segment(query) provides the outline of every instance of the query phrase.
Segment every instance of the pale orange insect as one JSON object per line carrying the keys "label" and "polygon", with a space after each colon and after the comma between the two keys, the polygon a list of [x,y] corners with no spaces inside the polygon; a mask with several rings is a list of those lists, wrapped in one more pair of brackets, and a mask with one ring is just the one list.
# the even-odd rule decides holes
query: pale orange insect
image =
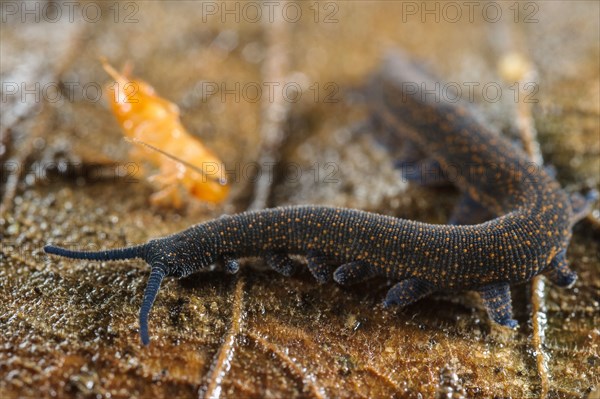
{"label": "pale orange insect", "polygon": [[182,202],[179,187],[182,187],[195,198],[214,203],[221,202],[228,196],[229,188],[224,179],[224,167],[221,161],[196,138],[186,131],[179,118],[179,109],[176,104],[158,96],[152,86],[140,79],[129,79],[126,74],[120,74],[103,59],[103,66],[107,73],[117,82],[107,85],[108,97],[112,110],[129,141],[143,145],[132,148],[130,155],[134,160],[150,163],[160,169],[157,174],[149,178],[161,188],[150,197],[153,204],[180,207]]}

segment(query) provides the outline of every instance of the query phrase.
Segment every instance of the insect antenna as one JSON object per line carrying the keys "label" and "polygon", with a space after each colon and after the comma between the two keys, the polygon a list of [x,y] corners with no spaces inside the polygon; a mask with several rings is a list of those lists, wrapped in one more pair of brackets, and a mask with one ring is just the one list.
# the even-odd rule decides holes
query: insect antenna
{"label": "insect antenna", "polygon": [[225,179],[207,175],[205,171],[201,168],[177,157],[157,147],[138,139],[134,138],[129,138],[125,137],[124,139],[129,142],[136,144],[141,145],[151,150],[155,151],[180,164],[191,169],[196,172],[210,180],[217,183],[221,185],[226,185],[227,183]]}
{"label": "insect antenna", "polygon": [[133,67],[130,62],[127,62],[123,68],[121,74],[109,64],[106,57],[102,56],[99,59],[105,72],[115,80],[121,84],[125,84],[128,83],[131,72]]}

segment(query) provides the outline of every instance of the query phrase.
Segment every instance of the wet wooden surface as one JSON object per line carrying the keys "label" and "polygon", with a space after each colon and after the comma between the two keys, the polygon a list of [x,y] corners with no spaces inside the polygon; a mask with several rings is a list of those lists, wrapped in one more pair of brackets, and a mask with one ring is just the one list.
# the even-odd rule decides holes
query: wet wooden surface
{"label": "wet wooden surface", "polygon": [[[40,14],[40,24],[3,6],[1,65],[3,88],[1,132],[2,190],[0,292],[0,397],[349,397],[463,397],[564,398],[597,397],[600,374],[600,253],[598,212],[577,226],[568,256],[580,278],[572,290],[563,290],[541,283],[514,288],[513,298],[519,329],[513,332],[491,325],[475,293],[431,297],[403,310],[384,310],[380,304],[388,287],[387,281],[374,281],[351,288],[315,284],[306,272],[287,279],[265,269],[260,260],[248,261],[237,277],[215,272],[165,282],[151,314],[152,343],[147,349],[139,344],[137,314],[149,269],[140,261],[95,263],[46,257],[40,249],[47,241],[95,249],[142,242],[218,216],[256,206],[257,189],[251,165],[274,155],[278,164],[263,191],[262,205],[314,203],[354,207],[443,224],[457,196],[453,190],[409,186],[401,181],[388,151],[372,142],[361,123],[367,115],[357,93],[388,47],[400,47],[421,58],[447,82],[479,82],[474,97],[483,119],[494,129],[516,140],[522,139],[519,106],[533,122],[543,159],[557,168],[559,179],[569,191],[599,187],[600,150],[599,9],[598,2],[551,2],[501,3],[502,15],[496,23],[493,10],[482,3],[471,14],[463,4],[461,18],[440,2],[438,14],[425,14],[420,2],[277,3],[273,10],[279,25],[271,23],[265,5],[260,19],[241,2],[237,14],[227,14],[221,2],[135,3],[113,3],[77,3],[72,23],[66,15]],[[103,55],[118,67],[131,60],[135,74],[153,84],[158,93],[181,106],[183,122],[236,171],[230,199],[220,206],[192,203],[180,211],[152,208],[147,201],[153,189],[149,182],[115,175],[114,165],[128,165],[128,147],[105,102],[92,91],[109,81],[97,59]],[[538,89],[533,102],[515,101],[515,90],[500,71],[502,60],[515,52],[528,62]],[[302,95],[299,101],[273,108],[264,83],[281,80],[299,85]],[[503,89],[499,101],[490,101],[480,89],[489,82]],[[215,83],[231,91],[202,98],[202,90]],[[242,89],[249,83],[265,87],[259,100]],[[52,94],[54,82],[63,87],[58,99]],[[22,82],[40,95],[22,93]],[[92,21],[97,4],[101,12],[98,21]]]}

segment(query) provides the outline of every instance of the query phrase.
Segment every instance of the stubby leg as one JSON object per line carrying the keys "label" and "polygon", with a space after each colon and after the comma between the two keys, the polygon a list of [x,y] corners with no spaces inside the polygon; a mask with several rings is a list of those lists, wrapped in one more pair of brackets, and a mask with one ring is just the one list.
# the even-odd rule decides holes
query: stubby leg
{"label": "stubby leg", "polygon": [[517,321],[512,318],[512,306],[511,301],[510,288],[508,283],[500,283],[496,284],[491,284],[480,289],[479,292],[485,307],[491,319],[500,325],[512,328],[516,328],[518,325]]}
{"label": "stubby leg", "polygon": [[572,287],[577,279],[577,274],[569,268],[568,263],[566,259],[566,250],[561,250],[555,257],[548,266],[547,271],[543,274],[551,281],[558,286],[568,288]]}
{"label": "stubby leg", "polygon": [[310,252],[307,254],[308,268],[311,273],[315,278],[317,282],[322,284],[328,282],[331,278],[331,274],[332,266],[330,262],[329,258],[326,257],[314,252]]}
{"label": "stubby leg", "polygon": [[375,272],[373,267],[369,263],[362,261],[353,261],[345,264],[337,268],[334,273],[333,277],[336,282],[343,285],[350,284],[354,284],[375,276]]}
{"label": "stubby leg", "polygon": [[265,260],[270,268],[285,276],[290,276],[294,273],[295,269],[295,265],[292,259],[291,259],[285,254],[271,252],[267,252],[264,256]]}
{"label": "stubby leg", "polygon": [[236,259],[232,257],[227,255],[223,255],[222,259],[224,266],[226,272],[230,274],[234,274],[238,272],[240,267],[239,261]]}
{"label": "stubby leg", "polygon": [[394,285],[388,292],[383,306],[388,307],[392,305],[403,307],[411,304],[434,292],[434,287],[425,281],[417,278],[409,278]]}

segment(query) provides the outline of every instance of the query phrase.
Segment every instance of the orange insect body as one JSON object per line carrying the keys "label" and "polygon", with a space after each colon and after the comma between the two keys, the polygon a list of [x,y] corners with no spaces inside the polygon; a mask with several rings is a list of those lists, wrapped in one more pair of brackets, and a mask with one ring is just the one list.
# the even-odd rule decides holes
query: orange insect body
{"label": "orange insect body", "polygon": [[161,190],[152,196],[151,202],[161,204],[169,204],[178,208],[181,204],[177,186],[182,186],[197,199],[217,203],[223,201],[229,192],[229,188],[224,181],[224,167],[220,160],[197,139],[188,133],[180,121],[178,106],[158,96],[152,86],[141,80],[132,80],[116,71],[104,61],[103,67],[115,80],[117,84],[108,84],[107,89],[113,93],[107,97],[113,112],[126,135],[131,141],[146,144],[146,148],[136,147],[132,149],[131,156],[136,159],[147,161],[160,168],[160,172],[151,178],[161,186]]}

